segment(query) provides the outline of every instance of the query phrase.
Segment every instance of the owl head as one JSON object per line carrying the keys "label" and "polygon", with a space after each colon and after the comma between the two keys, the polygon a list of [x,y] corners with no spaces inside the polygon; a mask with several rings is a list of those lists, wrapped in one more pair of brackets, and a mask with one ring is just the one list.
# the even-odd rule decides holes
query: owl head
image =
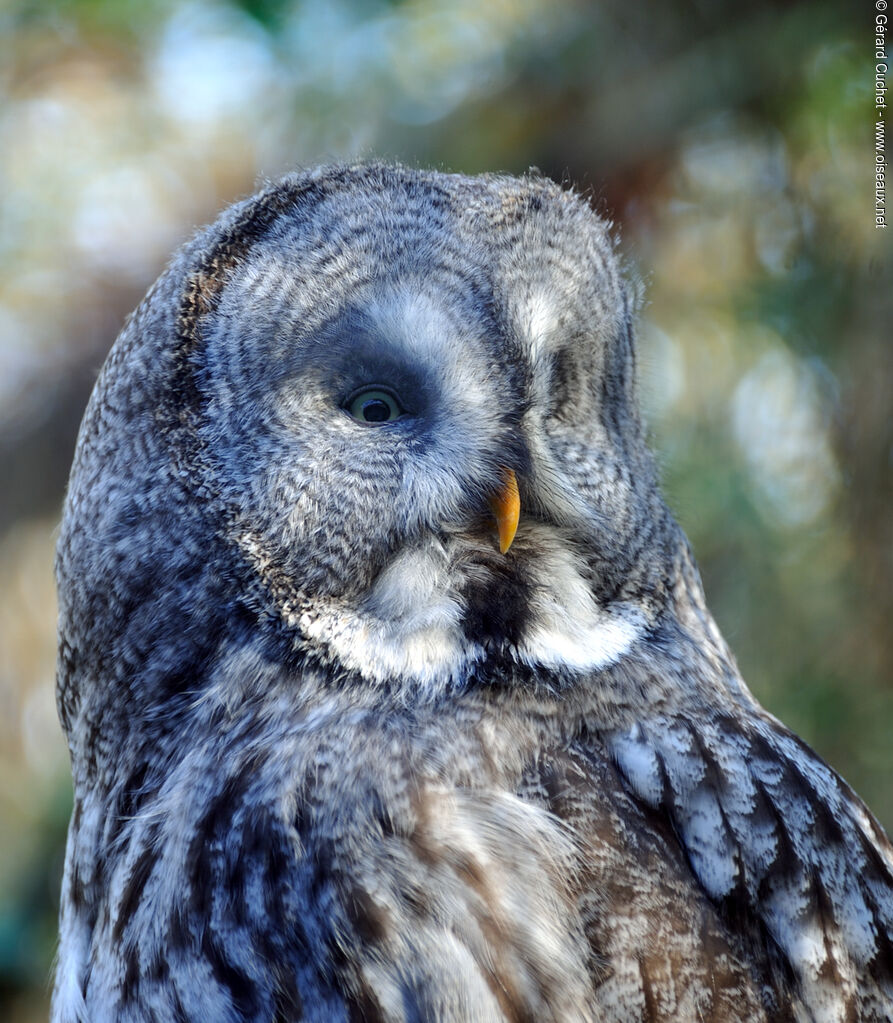
{"label": "owl head", "polygon": [[554,686],[614,663],[679,597],[668,584],[685,544],[659,496],[635,405],[632,313],[608,227],[583,198],[541,177],[468,177],[379,165],[328,167],[289,176],[233,207],[183,249],[129,321],[108,358],[85,418],[72,475],[58,555],[61,606],[60,709],[66,726],[87,708],[125,720],[167,717],[193,702],[224,656],[252,650],[251,678],[263,678],[262,663],[322,673],[328,682],[424,700],[454,686],[535,678]]}

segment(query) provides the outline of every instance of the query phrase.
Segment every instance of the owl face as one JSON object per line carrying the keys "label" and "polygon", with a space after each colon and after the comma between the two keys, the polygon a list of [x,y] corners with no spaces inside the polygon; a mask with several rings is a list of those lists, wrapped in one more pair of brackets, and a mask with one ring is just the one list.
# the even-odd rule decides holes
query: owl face
{"label": "owl face", "polygon": [[[314,655],[371,681],[403,679],[416,687],[454,684],[489,657],[571,673],[609,664],[636,640],[646,612],[635,597],[617,600],[612,571],[622,572],[637,508],[654,483],[626,384],[632,373],[628,331],[614,266],[604,262],[605,227],[580,200],[543,181],[531,181],[519,196],[516,182],[423,177],[381,170],[374,191],[358,191],[355,181],[285,206],[257,241],[243,248],[222,273],[198,272],[180,320],[189,348],[180,369],[193,379],[187,474],[200,477],[224,516],[226,537],[259,585],[260,600]],[[512,476],[520,492],[520,519],[512,547],[503,554],[493,510]]]}
{"label": "owl face", "polygon": [[[171,699],[186,700],[209,665],[249,640],[260,662],[284,664],[302,676],[315,664],[324,678],[354,680],[357,693],[395,687],[415,701],[479,679],[535,679],[556,687],[609,665],[633,647],[669,601],[681,536],[662,502],[636,413],[630,311],[606,226],[581,198],[542,178],[471,178],[372,165],[330,168],[293,175],[229,210],[179,254],[125,327],[102,374],[83,424],[59,547],[63,666],[58,694],[63,723],[74,719],[85,692],[100,714],[169,715]],[[495,518],[513,476],[521,499],[517,531],[508,550]]]}

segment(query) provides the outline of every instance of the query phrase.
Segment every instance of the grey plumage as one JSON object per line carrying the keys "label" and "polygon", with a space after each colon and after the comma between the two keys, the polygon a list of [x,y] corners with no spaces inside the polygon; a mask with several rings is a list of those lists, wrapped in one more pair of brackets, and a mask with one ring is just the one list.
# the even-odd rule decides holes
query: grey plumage
{"label": "grey plumage", "polygon": [[[686,540],[662,501],[636,409],[632,313],[607,228],[580,198],[537,176],[470,178],[375,165],[325,168],[289,176],[229,210],[181,251],[126,325],[104,367],[82,426],[59,543],[60,645],[57,701],[72,753],[75,801],[66,860],[54,1021],[114,1021],[883,1020],[893,1016],[893,849],[870,813],[832,770],[752,699],[710,615]],[[508,468],[518,476],[522,516],[510,551],[499,553],[489,504]],[[382,422],[358,422],[350,409],[383,388],[376,413]]]}

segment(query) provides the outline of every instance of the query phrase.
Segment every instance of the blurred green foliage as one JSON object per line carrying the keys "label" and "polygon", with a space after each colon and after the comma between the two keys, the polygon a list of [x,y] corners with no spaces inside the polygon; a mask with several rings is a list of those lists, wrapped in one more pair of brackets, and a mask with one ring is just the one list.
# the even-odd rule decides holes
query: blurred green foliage
{"label": "blurred green foliage", "polygon": [[68,795],[66,752],[53,710],[52,542],[76,425],[97,366],[120,325],[175,245],[258,178],[324,159],[378,155],[462,171],[540,169],[590,191],[596,206],[615,220],[632,278],[641,281],[642,393],[669,500],[689,535],[705,576],[708,598],[756,696],[819,750],[862,794],[888,828],[893,824],[893,585],[891,250],[873,220],[873,10],[848,2],[644,3],[531,0],[377,2],[373,0],[204,0],[7,0],[0,15],[0,453],[6,489],[0,511],[0,1014],[13,1021],[45,1018]]}

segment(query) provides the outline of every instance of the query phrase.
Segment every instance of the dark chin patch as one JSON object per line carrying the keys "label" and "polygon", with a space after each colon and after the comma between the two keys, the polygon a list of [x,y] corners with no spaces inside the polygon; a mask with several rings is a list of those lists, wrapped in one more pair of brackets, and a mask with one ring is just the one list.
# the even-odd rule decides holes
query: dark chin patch
{"label": "dark chin patch", "polygon": [[462,626],[468,640],[491,650],[501,650],[507,645],[519,645],[530,620],[530,585],[521,563],[514,557],[500,555],[494,552],[494,557],[483,560],[473,578],[469,580],[462,592],[465,608]]}

